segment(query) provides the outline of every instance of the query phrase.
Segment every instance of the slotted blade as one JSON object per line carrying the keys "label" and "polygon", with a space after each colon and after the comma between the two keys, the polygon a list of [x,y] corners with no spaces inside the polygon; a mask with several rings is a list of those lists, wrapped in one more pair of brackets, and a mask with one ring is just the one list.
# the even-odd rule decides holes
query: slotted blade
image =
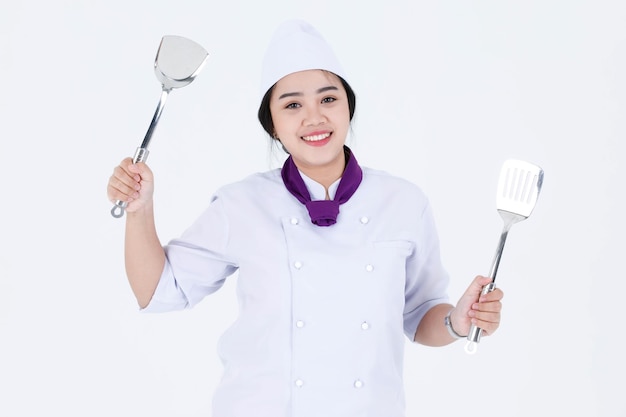
{"label": "slotted blade", "polygon": [[525,161],[510,159],[504,162],[501,169],[499,180],[496,204],[497,210],[509,212],[527,218],[532,212],[535,206],[542,186],[544,173],[541,167]]}

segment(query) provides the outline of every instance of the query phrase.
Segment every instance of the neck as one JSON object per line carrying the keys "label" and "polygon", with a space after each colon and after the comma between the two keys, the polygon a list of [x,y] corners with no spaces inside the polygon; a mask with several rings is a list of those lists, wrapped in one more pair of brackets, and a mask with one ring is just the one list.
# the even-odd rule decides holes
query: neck
{"label": "neck", "polygon": [[345,152],[342,152],[336,159],[323,166],[302,166],[294,160],[297,168],[308,177],[324,186],[328,200],[328,188],[335,182],[342,177],[344,171],[346,166],[346,159]]}
{"label": "neck", "polygon": [[[356,191],[362,180],[363,176],[363,172],[354,156],[350,153],[348,148],[344,148],[346,154],[350,159],[343,157],[341,175],[325,175],[315,176],[317,181],[324,181],[325,178],[332,178],[336,179],[341,178],[337,188],[336,194],[332,200],[312,200],[310,194],[302,177],[298,171],[299,169],[291,157],[286,160],[281,171],[281,177],[287,189],[298,201],[306,206],[313,223],[319,226],[330,226],[336,223],[340,205],[348,201]],[[329,179],[327,185],[331,184]],[[301,171],[303,175],[306,173]]]}

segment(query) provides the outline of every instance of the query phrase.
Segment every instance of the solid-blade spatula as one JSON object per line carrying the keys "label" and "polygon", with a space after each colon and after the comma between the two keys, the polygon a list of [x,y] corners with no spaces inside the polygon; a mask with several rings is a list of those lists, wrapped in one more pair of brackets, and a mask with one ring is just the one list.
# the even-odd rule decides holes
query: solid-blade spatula
{"label": "solid-blade spatula", "polygon": [[[539,166],[520,160],[509,159],[504,162],[501,169],[497,191],[496,204],[497,210],[502,218],[504,223],[496,253],[494,257],[489,276],[493,280],[483,288],[482,295],[495,290],[495,281],[502,254],[509,230],[516,223],[529,217],[535,206],[542,187],[544,172]],[[467,337],[468,341],[465,347],[466,353],[476,353],[482,330],[473,324]]]}
{"label": "solid-blade spatula", "polygon": [[[147,159],[149,144],[164,107],[169,93],[175,88],[181,88],[191,83],[196,77],[205,64],[208,54],[204,48],[192,40],[179,36],[168,35],[163,37],[160,43],[154,63],[156,77],[162,83],[162,92],[158,105],[146,134],[140,147],[136,149],[133,162],[143,162]],[[113,217],[118,218],[123,216],[127,203],[118,200],[110,211]]]}

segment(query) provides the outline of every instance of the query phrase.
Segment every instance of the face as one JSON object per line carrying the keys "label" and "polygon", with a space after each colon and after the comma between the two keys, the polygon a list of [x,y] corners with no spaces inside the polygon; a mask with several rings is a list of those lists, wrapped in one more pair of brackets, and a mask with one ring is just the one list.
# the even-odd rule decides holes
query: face
{"label": "face", "polygon": [[342,175],[345,164],[343,148],[350,125],[348,98],[339,78],[334,74],[320,70],[308,70],[290,74],[278,81],[274,88],[270,101],[270,110],[276,135],[292,157],[296,166],[308,176],[314,179],[332,176],[338,178]]}

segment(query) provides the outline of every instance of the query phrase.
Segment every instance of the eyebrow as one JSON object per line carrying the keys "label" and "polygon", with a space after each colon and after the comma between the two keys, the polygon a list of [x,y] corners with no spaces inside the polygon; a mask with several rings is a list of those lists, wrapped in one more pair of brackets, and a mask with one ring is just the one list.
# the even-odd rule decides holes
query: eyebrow
{"label": "eyebrow", "polygon": [[[325,92],[328,91],[338,91],[338,88],[335,86],[326,86],[328,87],[323,87],[317,90],[315,94],[320,94]],[[285,93],[279,96],[279,100],[290,97],[298,96],[303,96],[303,93],[299,92],[291,92],[289,93]]]}

